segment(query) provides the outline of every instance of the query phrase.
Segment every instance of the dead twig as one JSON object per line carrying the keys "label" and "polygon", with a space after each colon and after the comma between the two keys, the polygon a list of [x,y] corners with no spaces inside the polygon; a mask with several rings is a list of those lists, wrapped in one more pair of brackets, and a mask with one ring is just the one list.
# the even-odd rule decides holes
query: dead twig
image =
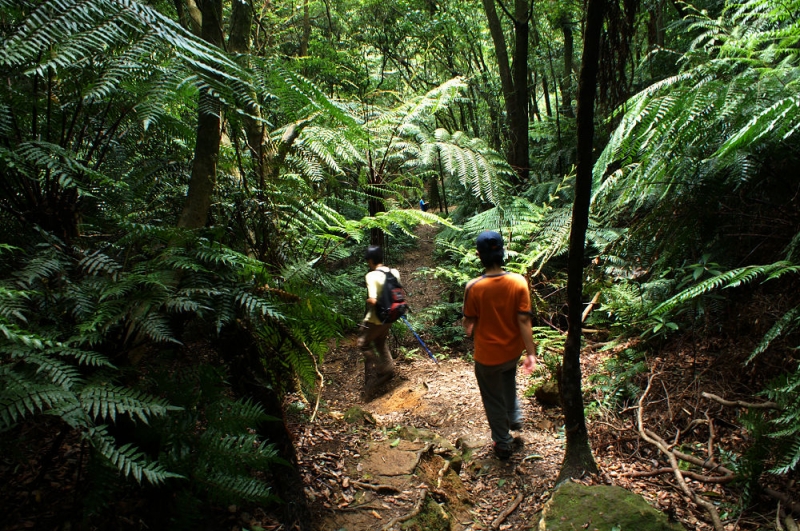
{"label": "dead twig", "polygon": [[523,499],[523,494],[519,492],[510,505],[499,514],[497,518],[493,521],[491,525],[491,529],[499,529],[500,526],[513,511],[519,506]]}
{"label": "dead twig", "polygon": [[420,496],[411,512],[405,515],[394,518],[383,527],[380,531],[388,531],[398,524],[411,519],[418,515],[421,511],[428,492],[427,488],[422,488],[420,491]]}
{"label": "dead twig", "polygon": [[639,400],[639,407],[637,413],[638,426],[640,435],[643,439],[657,447],[669,460],[676,480],[682,492],[697,504],[705,509],[709,515],[716,531],[725,531],[720,519],[719,514],[715,506],[710,502],[697,495],[686,483],[681,471],[675,454],[668,447],[667,443],[659,436],[644,428],[643,419],[644,400],[649,392],[655,375],[648,378],[648,385]]}
{"label": "dead twig", "polygon": [[730,401],[711,393],[704,392],[700,394],[704,397],[713,400],[723,405],[731,407],[744,407],[752,409],[781,409],[777,403],[773,402],[751,403],[738,400],[734,401]]}
{"label": "dead twig", "polygon": [[350,484],[355,487],[368,490],[372,490],[376,492],[388,492],[399,493],[403,491],[393,486],[385,484],[372,484],[353,480]]}

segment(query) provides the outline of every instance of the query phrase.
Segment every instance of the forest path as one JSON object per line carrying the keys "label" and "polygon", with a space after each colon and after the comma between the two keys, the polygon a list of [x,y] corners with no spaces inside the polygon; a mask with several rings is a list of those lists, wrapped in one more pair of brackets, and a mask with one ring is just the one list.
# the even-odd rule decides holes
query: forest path
{"label": "forest path", "polygon": [[[507,463],[494,458],[489,432],[472,367],[457,351],[437,365],[419,349],[414,355],[398,355],[395,378],[384,387],[383,394],[368,402],[362,401],[363,363],[353,334],[331,349],[321,369],[325,379],[320,408],[314,423],[300,421],[290,426],[296,436],[296,446],[306,490],[316,519],[314,528],[323,531],[388,529],[393,520],[412,513],[425,492],[442,506],[441,519],[450,530],[490,529],[495,521],[500,529],[524,529],[531,525],[543,502],[547,500],[563,456],[562,439],[558,439],[559,409],[544,410],[531,399],[521,397],[525,420],[521,435],[526,444]],[[420,309],[438,299],[441,288],[437,282],[419,273],[420,268],[431,267],[436,226],[420,226],[417,231],[419,245],[396,264],[409,296],[410,307]],[[407,352],[417,343],[408,333],[402,340],[392,340],[392,348]],[[508,516],[499,521],[497,516],[522,499]],[[520,371],[519,394],[529,385]],[[450,459],[464,452],[463,467]]]}

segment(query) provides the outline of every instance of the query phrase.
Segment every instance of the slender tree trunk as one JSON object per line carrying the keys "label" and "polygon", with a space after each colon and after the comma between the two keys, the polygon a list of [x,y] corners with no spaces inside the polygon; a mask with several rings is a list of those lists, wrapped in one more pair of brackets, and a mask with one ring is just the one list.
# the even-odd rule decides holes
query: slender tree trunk
{"label": "slender tree trunk", "polygon": [[562,115],[569,117],[573,117],[571,88],[572,88],[573,53],[574,43],[572,26],[569,21],[562,22],[562,30],[564,37],[564,70],[561,84],[562,104]]}
{"label": "slender tree trunk", "polygon": [[544,99],[545,103],[545,108],[546,114],[550,119],[552,116],[552,109],[550,99],[549,87],[548,82],[547,76],[544,72],[542,75],[542,86]]}
{"label": "slender tree trunk", "polygon": [[304,57],[308,55],[308,49],[311,31],[310,14],[308,0],[303,0],[303,10],[302,29],[302,33],[299,50],[299,56]]}
{"label": "slender tree trunk", "polygon": [[509,59],[504,32],[493,0],[482,0],[497,59],[499,73],[504,96],[510,143],[508,153],[509,163],[515,168],[521,182],[527,179],[529,173],[528,138],[527,73],[528,35],[528,0],[515,0],[515,10],[513,23],[515,32],[515,50],[513,72]]}
{"label": "slender tree trunk", "polygon": [[[197,135],[194,160],[189,184],[188,195],[178,223],[179,227],[194,229],[201,228],[207,223],[215,181],[220,142],[220,101],[206,90],[199,95]],[[222,48],[223,42],[222,27],[220,18],[222,11],[222,0],[200,0],[199,5],[202,12],[202,38],[212,44]]]}
{"label": "slender tree trunk", "polygon": [[532,117],[536,117],[537,121],[541,122],[541,117],[540,110],[538,106],[537,85],[537,74],[535,70],[532,70],[529,75],[530,99],[530,106]]}
{"label": "slender tree trunk", "polygon": [[512,115],[511,132],[513,155],[512,164],[516,170],[522,183],[527,183],[530,171],[529,164],[529,139],[528,132],[529,116],[527,84],[528,80],[528,59],[529,37],[528,8],[528,0],[515,0],[514,26],[515,30],[515,44],[513,64],[513,88],[514,94],[513,103],[515,108]]}
{"label": "slender tree trunk", "polygon": [[578,96],[577,129],[577,168],[571,230],[569,247],[567,295],[569,328],[564,350],[561,384],[562,406],[565,420],[566,448],[564,460],[557,480],[557,485],[571,478],[598,471],[592,454],[586,426],[581,386],[581,369],[580,364],[582,309],[582,286],[585,239],[588,224],[592,179],[593,160],[592,149],[594,129],[594,110],[599,62],[600,39],[606,0],[588,0],[587,17],[584,41],[583,60],[580,76]]}
{"label": "slender tree trunk", "polygon": [[[246,114],[243,118],[243,123],[248,150],[252,159],[254,172],[260,189],[264,189],[265,179],[265,151],[267,139],[265,130],[261,120],[261,113],[256,94],[251,92],[250,96],[251,100],[245,107]],[[250,52],[250,38],[253,22],[253,12],[251,6],[246,2],[234,0],[232,5],[228,43],[228,50],[233,53],[246,54]]]}

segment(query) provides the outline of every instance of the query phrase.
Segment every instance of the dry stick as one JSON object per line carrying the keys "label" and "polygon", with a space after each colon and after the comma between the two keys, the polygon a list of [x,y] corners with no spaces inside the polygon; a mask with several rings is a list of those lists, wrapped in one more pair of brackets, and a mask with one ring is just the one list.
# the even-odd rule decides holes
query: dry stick
{"label": "dry stick", "polygon": [[657,435],[651,432],[648,434],[643,426],[643,418],[644,400],[650,390],[652,382],[653,376],[648,379],[648,385],[639,400],[637,415],[640,436],[646,441],[654,445],[666,455],[670,462],[677,482],[683,492],[698,505],[704,507],[711,518],[716,531],[725,531],[715,506],[711,503],[694,493],[690,487],[685,482],[676,457],[674,453],[668,449],[668,445]]}
{"label": "dry stick", "polygon": [[581,319],[582,324],[586,319],[593,308],[599,300],[601,293],[599,290],[595,294],[591,302],[587,306],[583,312]]}
{"label": "dry stick", "polygon": [[726,406],[736,406],[754,409],[781,409],[779,405],[775,402],[751,403],[738,400],[734,401],[730,401],[711,393],[703,392],[701,396],[715,401]]}
{"label": "dry stick", "polygon": [[381,529],[381,531],[389,531],[393,527],[398,524],[411,519],[418,515],[421,511],[424,502],[427,496],[427,488],[422,488],[420,492],[420,496],[414,507],[411,512],[403,516],[397,517],[394,518]]}
{"label": "dry stick", "polygon": [[313,423],[318,412],[321,397],[324,385],[324,378],[320,371],[315,357],[311,350],[307,347],[305,343],[302,343],[312,360],[313,361],[316,374],[319,379],[319,390],[317,394],[315,406],[311,417],[310,418],[310,423]]}
{"label": "dry stick", "polygon": [[372,484],[354,480],[350,484],[357,488],[372,490],[376,492],[388,492],[399,493],[403,491],[393,486],[385,484]]}
{"label": "dry stick", "polygon": [[518,493],[516,497],[508,507],[500,513],[498,517],[493,521],[491,525],[491,529],[498,529],[500,526],[506,519],[520,504],[523,499],[523,493]]}
{"label": "dry stick", "polygon": [[707,445],[708,457],[709,461],[713,459],[713,447],[715,436],[715,430],[712,418],[708,415],[708,411],[705,411],[705,417],[706,417],[709,430],[709,437]]}
{"label": "dry stick", "polygon": [[[692,471],[682,470],[682,475],[701,482],[721,484],[732,482],[736,477],[731,475],[719,476],[705,476]],[[667,473],[675,473],[672,467],[662,467],[654,470],[631,472],[623,475],[626,477],[630,477],[634,478],[643,477],[651,477]]]}

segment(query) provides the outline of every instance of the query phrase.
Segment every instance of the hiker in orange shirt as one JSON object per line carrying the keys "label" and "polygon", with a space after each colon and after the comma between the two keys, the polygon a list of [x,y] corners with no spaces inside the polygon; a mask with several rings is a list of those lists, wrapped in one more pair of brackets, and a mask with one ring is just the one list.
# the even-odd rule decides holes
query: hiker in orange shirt
{"label": "hiker in orange shirt", "polygon": [[485,269],[484,275],[471,280],[465,288],[463,311],[464,316],[463,325],[466,335],[474,338],[475,373],[494,444],[495,455],[502,460],[508,459],[514,451],[516,443],[509,430],[518,431],[522,429],[522,414],[517,396],[516,379],[517,368],[522,350],[527,352],[522,369],[528,374],[536,367],[535,348],[532,333],[530,292],[526,279],[519,274],[507,272],[503,269],[504,261],[503,239],[499,233],[487,230],[478,236],[476,243],[478,255]]}

